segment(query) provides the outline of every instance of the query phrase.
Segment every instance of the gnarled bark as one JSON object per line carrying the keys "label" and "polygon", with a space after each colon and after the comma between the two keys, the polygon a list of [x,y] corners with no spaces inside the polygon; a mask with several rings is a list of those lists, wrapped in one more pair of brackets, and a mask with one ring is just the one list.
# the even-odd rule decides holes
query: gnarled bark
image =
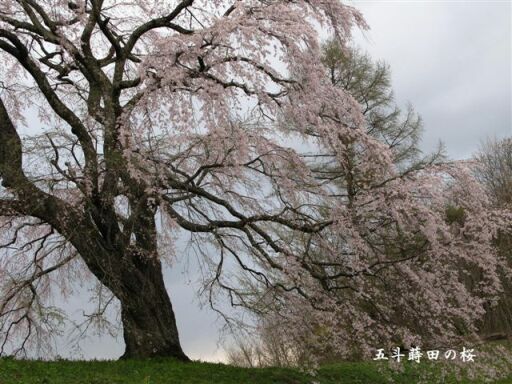
{"label": "gnarled bark", "polygon": [[146,358],[160,356],[172,357],[184,361],[189,360],[183,351],[180,344],[176,322],[171,302],[164,284],[160,263],[158,260],[149,260],[148,262],[136,269],[127,269],[122,272],[123,282],[119,296],[121,303],[121,312],[126,349],[122,358]]}

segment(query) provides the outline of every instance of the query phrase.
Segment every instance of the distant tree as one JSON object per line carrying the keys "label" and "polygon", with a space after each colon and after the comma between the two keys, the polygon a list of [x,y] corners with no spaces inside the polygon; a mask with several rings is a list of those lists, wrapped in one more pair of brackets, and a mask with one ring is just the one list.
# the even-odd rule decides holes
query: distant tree
{"label": "distant tree", "polygon": [[382,61],[375,61],[366,53],[357,48],[343,47],[335,40],[331,40],[323,45],[322,60],[326,68],[328,77],[333,85],[342,89],[351,94],[359,104],[366,121],[366,129],[368,133],[387,146],[392,151],[394,163],[401,165],[410,165],[420,159],[421,153],[419,146],[423,129],[421,117],[415,112],[413,106],[408,104],[405,115],[395,102],[391,82],[391,73],[390,66]]}
{"label": "distant tree", "polygon": [[[508,213],[508,226],[512,228],[512,138],[508,137],[501,139],[489,139],[482,144],[480,149],[476,156],[477,166],[477,176],[485,186],[487,193],[496,207]],[[486,337],[499,338],[512,335],[512,276],[504,271],[500,274],[503,285],[503,291],[495,305],[488,305],[487,312],[480,326],[480,331]],[[512,237],[509,231],[501,231],[496,238],[496,244],[501,256],[505,258],[510,266],[512,265]]]}
{"label": "distant tree", "polygon": [[479,151],[476,156],[478,163],[478,177],[486,187],[488,193],[492,198],[493,202],[498,206],[511,208],[512,204],[512,138],[504,138],[502,139],[489,139],[483,143]]}

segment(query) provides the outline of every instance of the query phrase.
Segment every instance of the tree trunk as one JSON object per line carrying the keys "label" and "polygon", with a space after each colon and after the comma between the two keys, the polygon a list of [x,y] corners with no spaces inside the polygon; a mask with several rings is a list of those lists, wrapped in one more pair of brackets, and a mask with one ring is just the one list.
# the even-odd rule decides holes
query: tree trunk
{"label": "tree trunk", "polygon": [[128,258],[132,261],[121,267],[121,286],[116,289],[116,295],[121,303],[121,312],[126,349],[122,359],[136,358],[171,357],[184,361],[190,361],[184,353],[180,344],[173,308],[164,283],[160,260],[153,259],[141,261],[137,256]]}
{"label": "tree trunk", "polygon": [[121,231],[116,225],[114,214],[105,209],[102,213],[103,217],[97,216],[93,225],[86,214],[69,221],[69,228],[65,227],[60,228],[61,233],[69,233],[68,238],[80,255],[92,274],[115,295],[120,302],[124,339],[126,346],[122,359],[142,359],[156,357],[171,357],[183,361],[190,361],[181,348],[174,311],[164,283],[161,262],[158,256],[154,215],[152,211],[146,214],[140,212],[139,206],[138,221],[133,226],[137,243],[125,246],[121,238]]}

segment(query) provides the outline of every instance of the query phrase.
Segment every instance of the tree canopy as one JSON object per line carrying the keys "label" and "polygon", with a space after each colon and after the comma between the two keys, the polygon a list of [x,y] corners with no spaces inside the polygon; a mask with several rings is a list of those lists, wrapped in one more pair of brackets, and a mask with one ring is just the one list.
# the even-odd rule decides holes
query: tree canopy
{"label": "tree canopy", "polygon": [[[173,356],[184,360],[172,307],[162,276],[162,264],[177,235],[187,232],[193,249],[205,256],[209,271],[204,281],[213,307],[222,291],[234,306],[257,308],[268,300],[285,300],[293,304],[279,314],[297,331],[305,326],[303,312],[311,313],[309,324],[336,324],[336,337],[330,340],[342,349],[351,347],[349,340],[357,340],[367,352],[375,340],[417,342],[417,329],[444,340],[471,327],[483,310],[484,298],[500,289],[496,271],[501,264],[491,243],[498,226],[479,183],[459,164],[432,165],[403,171],[397,164],[411,156],[406,145],[389,146],[369,131],[358,93],[332,84],[323,61],[318,25],[330,31],[344,50],[353,27],[367,27],[359,11],[336,0],[264,1],[224,1],[7,0],[0,11],[1,92],[0,97],[0,211],[2,232],[0,322],[2,351],[25,352],[29,342],[43,340],[56,331],[61,319],[50,301],[55,289],[64,289],[79,275],[94,277],[113,298],[101,302],[119,302],[127,357]],[[471,264],[482,272],[481,284],[471,289],[460,282],[460,265]],[[464,221],[450,223],[445,219],[447,203],[464,208]],[[369,119],[394,121],[374,107]],[[248,276],[257,290],[237,284],[242,275]],[[388,288],[400,282],[409,289],[399,293]],[[398,328],[392,321],[395,315],[403,316]],[[414,119],[403,126],[414,132]],[[332,164],[340,175],[331,178]],[[303,142],[308,150],[296,148]]]}

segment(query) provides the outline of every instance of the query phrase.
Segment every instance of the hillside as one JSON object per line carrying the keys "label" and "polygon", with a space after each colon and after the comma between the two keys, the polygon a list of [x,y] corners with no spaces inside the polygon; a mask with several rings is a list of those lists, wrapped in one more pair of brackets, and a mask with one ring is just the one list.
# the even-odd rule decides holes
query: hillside
{"label": "hillside", "polygon": [[[392,373],[386,369],[379,369],[379,365],[373,362],[361,363],[342,363],[322,367],[314,377],[296,370],[276,368],[252,369],[239,368],[221,364],[195,362],[186,364],[171,360],[79,362],[67,361],[48,362],[36,361],[19,361],[3,358],[0,362],[0,384],[146,384],[298,384],[361,384],[416,383],[420,382],[431,383],[481,383],[486,381],[458,380],[452,375],[443,379],[436,367],[425,364],[415,365],[404,363],[404,372]],[[507,379],[494,382],[503,384],[512,382],[512,376]]]}

